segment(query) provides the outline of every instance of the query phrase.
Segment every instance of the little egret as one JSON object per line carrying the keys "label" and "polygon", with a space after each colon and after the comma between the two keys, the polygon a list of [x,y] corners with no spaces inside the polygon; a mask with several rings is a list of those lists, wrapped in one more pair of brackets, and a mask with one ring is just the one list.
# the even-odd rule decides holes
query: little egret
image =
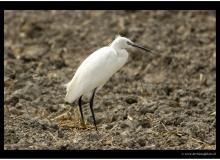
{"label": "little egret", "polygon": [[151,52],[151,50],[140,46],[128,39],[119,35],[115,39],[109,46],[106,46],[97,50],[87,57],[81,64],[77,70],[71,81],[65,85],[67,93],[65,97],[65,101],[69,103],[73,103],[74,101],[78,99],[78,103],[81,116],[81,123],[85,128],[85,125],[82,108],[82,97],[88,95],[89,95],[90,99],[90,108],[92,115],[95,127],[97,131],[97,129],[95,117],[93,109],[93,100],[96,92],[102,88],[105,83],[109,80],[111,76],[121,68],[126,62],[128,58],[128,53],[126,49],[134,47],[144,50],[147,52]]}

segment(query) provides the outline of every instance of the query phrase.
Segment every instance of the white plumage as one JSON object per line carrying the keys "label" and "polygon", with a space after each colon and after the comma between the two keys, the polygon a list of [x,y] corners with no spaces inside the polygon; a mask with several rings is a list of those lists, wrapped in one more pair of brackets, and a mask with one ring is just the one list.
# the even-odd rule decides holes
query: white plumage
{"label": "white plumage", "polygon": [[81,96],[86,95],[91,95],[92,91],[97,87],[97,91],[102,88],[103,85],[109,80],[111,76],[121,68],[126,62],[128,57],[128,53],[125,49],[126,42],[128,41],[132,43],[129,39],[119,36],[110,44],[110,45],[99,49],[87,57],[81,64],[77,70],[74,76],[70,82],[66,84],[66,88],[67,92],[65,99],[65,101],[71,103]]}

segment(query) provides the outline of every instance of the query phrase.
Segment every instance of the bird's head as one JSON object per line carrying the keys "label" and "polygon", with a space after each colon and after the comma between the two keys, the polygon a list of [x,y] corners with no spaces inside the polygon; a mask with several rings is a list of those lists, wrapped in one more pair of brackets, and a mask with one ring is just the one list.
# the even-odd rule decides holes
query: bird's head
{"label": "bird's head", "polygon": [[115,39],[112,43],[114,46],[120,49],[126,49],[130,48],[130,45],[127,44],[132,43],[134,43],[132,41],[127,38],[123,37],[119,35],[117,35]]}
{"label": "bird's head", "polygon": [[151,52],[151,50],[147,48],[142,47],[136,44],[129,39],[121,36],[119,34],[112,43],[111,46],[112,46],[119,49],[126,49],[133,48],[135,47],[146,51],[147,52]]}

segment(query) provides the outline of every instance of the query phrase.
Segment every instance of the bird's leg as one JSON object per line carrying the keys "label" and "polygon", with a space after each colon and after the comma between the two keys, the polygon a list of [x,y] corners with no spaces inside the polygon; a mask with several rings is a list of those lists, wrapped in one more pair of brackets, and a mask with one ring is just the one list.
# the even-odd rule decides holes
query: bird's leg
{"label": "bird's leg", "polygon": [[97,132],[98,130],[97,129],[95,117],[93,109],[93,100],[95,95],[96,87],[93,92],[92,96],[90,100],[90,107],[92,114],[94,123],[96,130]]}
{"label": "bird's leg", "polygon": [[79,104],[79,108],[81,116],[81,124],[85,129],[86,127],[84,120],[82,109],[82,95],[79,99],[78,104]]}

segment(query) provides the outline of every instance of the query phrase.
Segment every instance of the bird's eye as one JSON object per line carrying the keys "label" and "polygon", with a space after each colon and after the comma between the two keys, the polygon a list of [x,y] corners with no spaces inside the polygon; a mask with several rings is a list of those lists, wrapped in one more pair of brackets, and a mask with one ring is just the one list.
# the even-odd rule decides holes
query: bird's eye
{"label": "bird's eye", "polygon": [[127,43],[128,45],[132,45],[131,44],[128,40]]}

